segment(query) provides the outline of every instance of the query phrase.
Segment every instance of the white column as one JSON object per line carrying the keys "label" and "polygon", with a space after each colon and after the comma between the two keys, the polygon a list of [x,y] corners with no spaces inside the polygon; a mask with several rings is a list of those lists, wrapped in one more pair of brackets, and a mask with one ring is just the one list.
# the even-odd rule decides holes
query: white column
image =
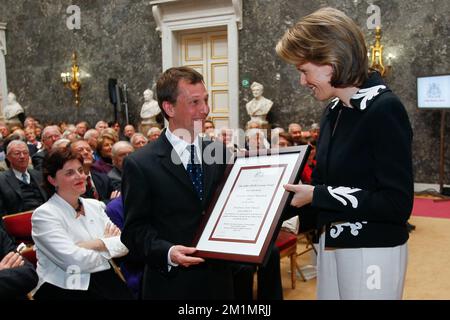
{"label": "white column", "polygon": [[7,86],[6,69],[5,60],[4,56],[7,54],[6,45],[6,39],[5,35],[6,27],[6,23],[0,22],[0,97],[1,95],[0,102],[0,120],[4,120],[3,110],[3,106],[5,105],[7,97]]}
{"label": "white column", "polygon": [[235,129],[239,128],[239,64],[238,31],[237,25],[235,21],[230,20],[227,26],[228,43],[229,71],[229,103],[230,111],[229,115],[230,127]]}

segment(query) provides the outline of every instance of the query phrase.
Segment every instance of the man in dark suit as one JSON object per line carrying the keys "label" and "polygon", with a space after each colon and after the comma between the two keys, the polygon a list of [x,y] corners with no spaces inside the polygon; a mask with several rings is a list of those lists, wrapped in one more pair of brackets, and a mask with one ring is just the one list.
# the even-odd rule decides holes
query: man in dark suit
{"label": "man in dark suit", "polygon": [[59,130],[58,126],[54,125],[50,125],[45,127],[42,132],[42,140],[43,148],[32,156],[32,161],[34,169],[41,171],[42,167],[42,164],[46,156],[49,152],[55,142],[61,138],[61,133]]}
{"label": "man in dark suit", "polygon": [[42,204],[47,200],[47,194],[41,186],[42,182],[42,174],[38,171],[31,169],[27,169],[29,162],[29,152],[26,143],[20,140],[12,140],[7,147],[7,159],[9,163],[9,169],[0,174],[0,217],[7,214],[11,214],[31,210],[36,208]]}
{"label": "man in dark suit", "polygon": [[[233,278],[230,264],[222,261],[207,260],[192,256],[196,250],[192,245],[194,237],[213,194],[214,189],[219,183],[226,166],[223,158],[211,164],[206,153],[202,152],[207,144],[198,139],[198,135],[202,130],[204,120],[209,112],[207,92],[201,74],[188,67],[168,68],[157,82],[158,103],[169,125],[157,140],[129,155],[124,162],[122,185],[125,209],[125,225],[121,238],[132,254],[141,256],[145,263],[142,297],[146,299],[233,299]],[[218,144],[218,148],[223,151],[223,145]]]}

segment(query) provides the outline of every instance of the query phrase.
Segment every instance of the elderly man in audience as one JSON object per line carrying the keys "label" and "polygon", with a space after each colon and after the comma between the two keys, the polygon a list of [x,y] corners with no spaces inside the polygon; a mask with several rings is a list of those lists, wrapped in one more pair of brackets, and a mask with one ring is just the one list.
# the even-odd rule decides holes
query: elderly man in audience
{"label": "elderly man in audience", "polygon": [[99,132],[95,129],[90,129],[88,130],[87,130],[83,138],[86,142],[87,141],[93,151],[93,157],[96,162],[100,157],[98,153],[96,152],[98,143],[97,141],[99,137]]}
{"label": "elderly man in audience", "polygon": [[9,134],[9,130],[7,126],[5,125],[7,124],[0,123],[0,134],[2,138],[6,138]]}
{"label": "elderly man in audience", "polygon": [[124,128],[123,133],[128,142],[131,138],[136,132],[136,131],[133,125],[129,124],[127,124]]}
{"label": "elderly man in audience", "polygon": [[131,137],[130,142],[136,151],[138,149],[139,149],[146,145],[148,143],[148,139],[142,134],[140,133],[136,133]]}
{"label": "elderly man in audience", "polygon": [[313,123],[310,128],[310,141],[313,141],[317,143],[320,132],[320,125],[317,123]]}
{"label": "elderly man in audience", "polygon": [[34,169],[41,170],[43,160],[50,150],[51,150],[53,143],[61,138],[61,133],[58,126],[52,125],[44,128],[42,135],[42,139],[43,148],[36,153],[32,157],[32,161]]}
{"label": "elderly man in audience", "polygon": [[16,247],[9,236],[0,224],[0,300],[25,299],[27,294],[38,284],[38,277],[34,269],[33,265],[16,252]]}
{"label": "elderly man in audience", "polygon": [[99,133],[100,135],[104,129],[108,128],[108,126],[107,122],[106,122],[102,120],[101,120],[96,123],[95,128]]}
{"label": "elderly man in audience", "polygon": [[102,201],[106,203],[111,199],[115,198],[121,193],[114,189],[111,181],[107,175],[103,173],[101,173],[91,170],[91,168],[94,162],[93,156],[93,152],[89,144],[84,140],[79,140],[72,143],[71,146],[72,151],[82,156],[83,162],[83,169],[86,176],[86,192],[82,196],[85,198],[93,198]]}
{"label": "elderly man in audience", "polygon": [[122,172],[122,167],[124,158],[134,151],[133,146],[129,142],[125,141],[119,141],[113,145],[112,150],[112,156],[113,168],[107,175],[111,180],[114,190],[121,190]]}
{"label": "elderly man in audience", "polygon": [[0,216],[7,214],[11,214],[34,209],[39,206],[47,200],[46,192],[41,188],[42,176],[40,172],[32,169],[28,169],[29,161],[29,151],[26,143],[20,140],[12,140],[8,145],[6,150],[9,167],[7,171],[0,173]]}
{"label": "elderly man in audience", "polygon": [[88,128],[89,127],[87,122],[86,121],[82,121],[76,124],[76,129],[75,131],[80,137],[84,137],[85,133],[87,132]]}
{"label": "elderly man in audience", "polygon": [[158,139],[161,133],[161,130],[157,127],[152,127],[148,130],[147,135],[147,137],[149,142],[154,141]]}
{"label": "elderly man in audience", "polygon": [[245,149],[241,149],[238,145],[234,143],[235,139],[234,133],[235,133],[232,129],[224,127],[222,127],[218,135],[217,140],[222,142],[230,152],[237,152],[242,150],[245,151]]}
{"label": "elderly man in audience", "polygon": [[294,145],[302,145],[306,144],[306,141],[303,140],[302,135],[302,126],[297,123],[291,123],[288,128],[288,132],[291,136],[294,142]]}

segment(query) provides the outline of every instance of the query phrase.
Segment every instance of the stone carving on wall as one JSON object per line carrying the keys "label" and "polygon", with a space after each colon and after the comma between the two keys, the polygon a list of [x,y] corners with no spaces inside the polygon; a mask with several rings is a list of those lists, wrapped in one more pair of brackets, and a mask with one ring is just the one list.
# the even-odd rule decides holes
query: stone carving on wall
{"label": "stone carving on wall", "polygon": [[268,123],[266,119],[267,115],[269,112],[274,102],[262,96],[264,89],[263,85],[257,82],[253,82],[250,87],[252,91],[254,98],[246,104],[246,108],[247,112],[250,117],[250,119],[247,124],[252,123],[258,123],[261,128],[267,127]]}

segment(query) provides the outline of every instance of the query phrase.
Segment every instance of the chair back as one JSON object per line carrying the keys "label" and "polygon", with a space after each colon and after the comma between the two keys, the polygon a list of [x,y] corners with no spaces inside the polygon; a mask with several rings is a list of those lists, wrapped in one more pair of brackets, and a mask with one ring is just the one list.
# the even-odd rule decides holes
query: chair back
{"label": "chair back", "polygon": [[5,229],[9,235],[14,237],[17,243],[23,242],[28,244],[33,242],[31,237],[32,227],[31,223],[32,211],[27,211],[19,213],[8,215],[3,216],[3,224]]}

